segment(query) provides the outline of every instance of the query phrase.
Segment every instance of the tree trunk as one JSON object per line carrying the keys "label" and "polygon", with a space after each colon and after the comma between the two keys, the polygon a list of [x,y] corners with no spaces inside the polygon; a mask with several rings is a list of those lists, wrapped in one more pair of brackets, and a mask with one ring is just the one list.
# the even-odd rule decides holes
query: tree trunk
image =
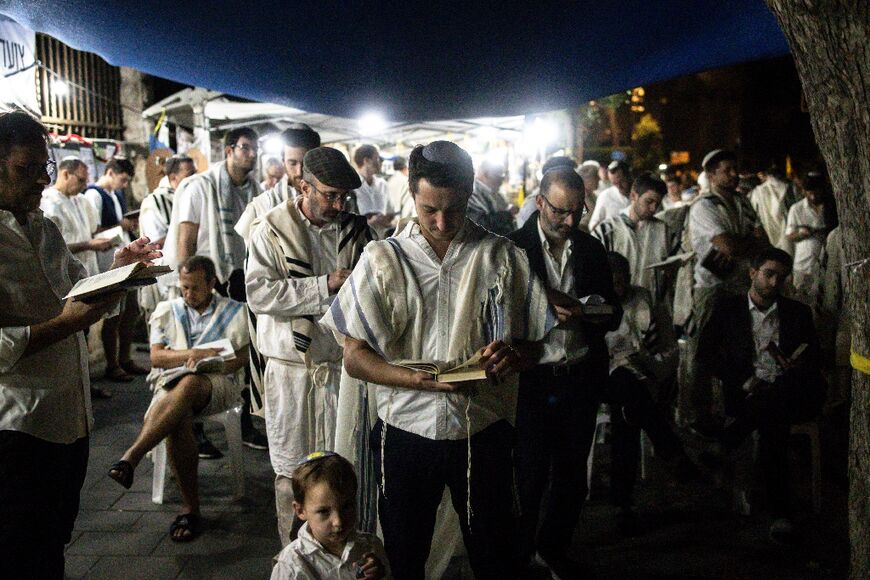
{"label": "tree trunk", "polygon": [[[870,0],[767,0],[767,4],[776,16],[790,46],[802,84],[816,140],[827,164],[837,203],[847,263],[870,258],[870,97]],[[850,578],[870,578],[870,376],[853,370],[849,460],[849,528],[851,548]],[[845,277],[846,305],[852,315],[852,350],[870,357],[870,266],[866,262],[862,268],[850,271]]]}

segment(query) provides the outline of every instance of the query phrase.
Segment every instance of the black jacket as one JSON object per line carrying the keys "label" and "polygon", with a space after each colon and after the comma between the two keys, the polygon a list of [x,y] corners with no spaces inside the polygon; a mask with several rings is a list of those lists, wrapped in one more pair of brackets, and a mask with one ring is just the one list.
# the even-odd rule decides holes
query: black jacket
{"label": "black jacket", "polygon": [[[724,386],[726,410],[745,394],[741,388],[754,373],[755,344],[752,332],[752,323],[747,294],[726,294],[715,305],[709,322],[700,336],[696,355],[699,362],[708,365],[716,376],[722,380]],[[808,346],[798,360],[803,363],[800,368],[801,380],[824,381],[819,370],[820,358],[819,343],[810,308],[801,302],[780,296],[777,300],[779,319],[779,348],[786,357],[790,357],[797,347],[806,342]]]}
{"label": "black jacket", "polygon": [[[613,289],[612,277],[605,249],[599,241],[588,234],[577,230],[571,236],[573,247],[570,259],[574,274],[576,296],[583,297],[592,294],[601,295],[609,305],[614,306],[614,312],[608,324],[582,324],[582,330],[590,350],[587,360],[594,368],[594,373],[605,380],[609,365],[609,356],[604,337],[606,332],[617,329],[622,317],[622,309]],[[520,229],[513,232],[508,236],[516,245],[526,251],[532,272],[547,286],[547,276],[543,250],[537,226],[539,213],[535,212]]]}

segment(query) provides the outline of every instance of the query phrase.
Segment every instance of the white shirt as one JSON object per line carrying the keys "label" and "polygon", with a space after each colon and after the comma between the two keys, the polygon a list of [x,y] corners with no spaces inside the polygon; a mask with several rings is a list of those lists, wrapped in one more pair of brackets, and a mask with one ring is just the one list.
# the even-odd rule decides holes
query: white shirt
{"label": "white shirt", "polygon": [[362,184],[358,189],[354,190],[356,194],[357,204],[360,215],[379,214],[392,214],[396,211],[391,205],[387,182],[383,179],[377,176],[373,177],[372,185],[368,184],[364,177],[360,176]]}
{"label": "white shirt", "polygon": [[409,189],[409,182],[408,177],[401,172],[397,172],[387,181],[388,185],[390,204],[393,210],[398,213],[398,219],[410,218],[416,216],[416,209],[414,201]]}
{"label": "white shirt", "polygon": [[[569,264],[573,249],[573,241],[569,239],[562,250],[561,260],[557,261],[551,252],[549,243],[541,227],[539,216],[537,227],[542,246],[547,274],[547,286],[576,298],[573,267]],[[569,357],[568,348],[568,335],[577,331],[569,331],[555,326],[548,334],[542,343],[543,349],[542,355],[539,361],[540,364],[569,364],[575,362],[584,356],[588,351],[588,347],[573,348]]]}
{"label": "white shirt", "polygon": [[747,294],[748,304],[752,322],[752,329],[755,349],[754,364],[756,377],[761,380],[772,383],[782,372],[774,358],[766,348],[772,341],[779,346],[779,334],[780,324],[778,312],[778,306],[776,302],[765,311],[760,310]]}
{"label": "white shirt", "polygon": [[299,530],[297,539],[290,543],[279,553],[277,561],[272,570],[271,580],[356,580],[356,564],[366,554],[371,552],[379,559],[385,572],[385,578],[392,578],[387,559],[381,540],[375,535],[357,531],[352,532],[348,539],[341,557],[337,557],[328,552],[313,536],[306,521]]}
{"label": "white shirt", "polygon": [[[290,320],[297,317],[312,316],[316,321],[327,311],[335,296],[328,293],[327,276],[337,268],[337,251],[339,240],[340,224],[336,221],[320,227],[314,225],[302,214],[308,244],[312,269],[316,275],[302,278],[285,278],[283,264],[286,256],[277,251],[270,239],[270,225],[261,221],[251,232],[246,273],[246,285],[248,304],[252,312],[257,315],[257,348],[264,356],[301,364],[305,362],[302,354],[295,348]],[[340,361],[343,353],[330,330],[317,325],[311,336],[312,341],[307,353],[312,362]],[[302,197],[293,202],[299,207]],[[276,208],[272,211],[287,211]]]}
{"label": "white shirt", "polygon": [[234,228],[237,233],[243,237],[246,243],[250,241],[251,228],[254,222],[263,216],[275,207],[288,200],[295,200],[298,196],[297,191],[289,183],[289,179],[285,174],[274,187],[263,192],[252,199],[245,209]]}
{"label": "white shirt", "polygon": [[[191,183],[184,188],[176,195],[175,204],[179,206],[178,223],[188,222],[198,225],[196,255],[202,255],[210,257],[210,237],[212,233],[209,226],[210,220],[203,215],[205,208],[205,195],[213,195],[209,180],[204,179]],[[228,208],[234,213],[228,218],[232,223],[230,231],[241,217],[248,204],[249,196],[259,194],[256,184],[252,184],[255,191],[248,192],[248,188],[251,182],[247,181],[243,186],[236,186],[229,178],[225,168],[220,170],[220,179],[225,179],[233,193],[232,198],[234,205]],[[243,237],[234,235],[230,237],[232,254],[234,258],[233,270],[240,270],[244,268],[245,245]],[[220,231],[213,234],[220,235]]]}
{"label": "white shirt", "polygon": [[160,187],[144,198],[140,206],[139,223],[141,234],[148,237],[153,242],[165,238],[168,231],[174,197],[174,189]]}
{"label": "white shirt", "polygon": [[[478,238],[480,227],[467,219],[451,242],[443,260],[439,258],[413,221],[393,237],[414,281],[407,286],[412,291],[413,317],[408,323],[410,329],[424,329],[420,333],[407,331],[408,341],[390,356],[392,360],[411,358],[430,361],[450,361],[453,318],[457,312],[463,312],[463,305],[459,303],[462,280],[467,271],[467,265],[487,238]],[[377,385],[376,393],[378,415],[388,425],[434,440],[462,440],[503,419],[514,422],[518,376],[513,373],[496,385],[478,385],[479,391],[473,398],[461,393],[431,392]],[[370,276],[377,266],[370,264],[370,253],[365,251],[333,306],[322,322],[338,331],[332,309],[341,310],[341,296],[361,285],[359,278]],[[525,327],[526,336],[511,335],[512,339],[541,340],[553,321],[544,301],[544,310],[537,312],[524,311],[526,322],[516,321],[516,325]],[[524,283],[536,297],[541,298],[541,282],[527,271],[528,281]],[[529,310],[539,302],[530,302],[524,306]],[[513,274],[518,276],[521,270],[517,266]],[[482,312],[478,323],[484,324]],[[356,338],[366,340],[360,333]],[[399,337],[388,337],[388,342]],[[479,276],[490,274],[481,272]]]}
{"label": "white shirt", "polygon": [[27,225],[21,226],[10,212],[0,209],[0,347],[0,429],[23,432],[50,442],[68,444],[88,435],[93,425],[89,388],[88,352],[83,333],[77,332],[27,357],[22,357],[30,339],[30,327],[59,315],[63,308],[63,299],[75,282],[86,276],[85,268],[67,249],[66,243],[56,226],[38,211],[28,214]]}
{"label": "white shirt", "polygon": [[[90,203],[80,194],[70,197],[63,194],[53,187],[44,190],[40,208],[58,227],[68,246],[74,244],[90,241],[99,226],[99,217]],[[96,252],[89,250],[74,253],[77,259],[81,261],[89,275],[99,274]]]}
{"label": "white shirt", "polygon": [[[820,235],[813,235],[795,243],[794,260],[794,272],[801,272],[812,273],[818,271],[819,261],[825,238]],[[810,206],[808,199],[805,198],[794,204],[789,210],[785,234],[793,234],[801,226],[806,226],[812,228],[824,228],[826,224],[821,207],[818,212]]]}
{"label": "white shirt", "polygon": [[664,260],[674,251],[674,243],[666,223],[654,217],[635,223],[630,219],[630,207],[626,207],[616,216],[603,221],[592,232],[595,237],[601,241],[607,251],[617,252],[627,259],[630,266],[631,284],[646,288],[655,302],[664,297],[663,279],[658,270],[647,269],[648,265]]}
{"label": "white shirt", "polygon": [[[189,344],[196,344],[203,332],[208,326],[215,311],[215,302],[213,298],[210,303],[201,314],[197,309],[189,307],[185,302],[185,308],[189,322],[190,338]],[[150,344],[154,345],[158,344],[166,346],[170,345],[170,341],[166,334],[166,330],[158,324],[150,324]]]}
{"label": "white shirt", "polygon": [[694,273],[694,284],[696,288],[710,288],[726,282],[714,274],[701,264],[712,248],[712,238],[725,233],[741,238],[748,236],[759,224],[757,216],[744,196],[734,195],[729,202],[715,193],[699,199],[690,206],[688,222],[691,245],[696,257]]}
{"label": "white shirt", "polygon": [[589,222],[589,231],[594,230],[597,225],[608,218],[616,216],[624,209],[629,206],[630,202],[629,197],[622,194],[616,185],[614,185],[600,192],[595,202],[595,206]]}
{"label": "white shirt", "polygon": [[[91,203],[96,210],[98,216],[102,216],[102,211],[103,201],[99,191],[90,187],[84,193],[85,198]],[[119,200],[114,190],[105,190],[113,202],[116,216],[119,222],[123,217],[123,211]]]}
{"label": "white shirt", "polygon": [[749,194],[750,203],[756,212],[772,244],[787,251],[791,251],[790,243],[785,239],[786,215],[784,200],[789,188],[789,184],[772,176],[768,176],[765,182],[753,189]]}

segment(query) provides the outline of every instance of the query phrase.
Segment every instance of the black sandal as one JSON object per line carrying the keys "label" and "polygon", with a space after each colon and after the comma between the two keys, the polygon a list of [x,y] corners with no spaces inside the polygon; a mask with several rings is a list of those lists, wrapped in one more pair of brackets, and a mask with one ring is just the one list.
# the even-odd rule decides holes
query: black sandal
{"label": "black sandal", "polygon": [[109,477],[115,480],[125,488],[129,490],[133,482],[134,468],[130,463],[124,460],[120,460],[112,465],[108,473]]}
{"label": "black sandal", "polygon": [[[189,542],[196,538],[199,533],[200,523],[201,518],[198,514],[189,513],[178,515],[170,526],[170,539],[175,542]],[[176,535],[179,530],[190,532],[186,535],[182,534]]]}

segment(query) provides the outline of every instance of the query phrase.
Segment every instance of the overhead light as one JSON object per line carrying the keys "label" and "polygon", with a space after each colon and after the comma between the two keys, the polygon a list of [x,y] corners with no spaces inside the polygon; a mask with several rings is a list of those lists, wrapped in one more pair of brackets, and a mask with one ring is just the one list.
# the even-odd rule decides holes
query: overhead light
{"label": "overhead light", "polygon": [[67,96],[69,93],[69,88],[68,84],[64,81],[59,79],[53,79],[50,83],[51,92],[57,96]]}
{"label": "overhead light", "polygon": [[283,142],[280,137],[274,136],[276,137],[271,137],[265,140],[263,147],[264,152],[271,155],[279,156],[283,154]]}
{"label": "overhead light", "polygon": [[364,136],[374,136],[383,133],[387,127],[387,123],[381,114],[374,112],[363,114],[363,116],[358,120],[360,134]]}

